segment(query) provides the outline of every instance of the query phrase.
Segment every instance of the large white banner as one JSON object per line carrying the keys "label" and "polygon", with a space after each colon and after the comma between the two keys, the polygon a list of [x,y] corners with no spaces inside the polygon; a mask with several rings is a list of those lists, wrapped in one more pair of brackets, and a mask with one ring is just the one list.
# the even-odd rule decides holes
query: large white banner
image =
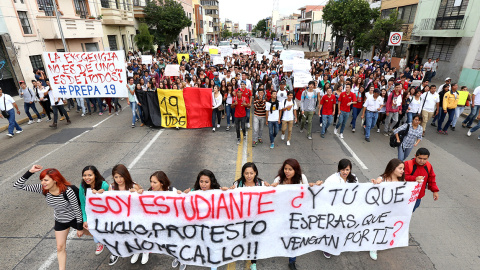
{"label": "large white banner", "polygon": [[222,65],[226,64],[224,62],[224,58],[220,55],[213,55],[209,56],[211,57],[213,65]]}
{"label": "large white banner", "polygon": [[44,52],[43,57],[46,65],[45,69],[50,82],[51,87],[55,97],[65,98],[86,97],[128,97],[126,85],[127,81],[125,67],[124,51],[101,51],[99,52],[70,52],[66,53],[56,52]]}
{"label": "large white banner", "polygon": [[223,58],[228,56],[231,57],[233,56],[233,48],[229,46],[221,46],[223,47],[218,47],[221,55],[222,57]]}
{"label": "large white banner", "polygon": [[304,57],[304,53],[303,51],[291,50],[283,50],[280,55],[280,59],[283,60],[292,60],[295,58],[299,58],[303,59]]}
{"label": "large white banner", "polygon": [[308,86],[308,82],[312,81],[313,79],[310,73],[306,73],[300,72],[302,73],[295,73],[294,76],[294,88],[299,88],[306,87]]}
{"label": "large white banner", "polygon": [[306,185],[285,185],[274,188],[268,187],[239,188],[229,191],[214,190],[193,192],[179,195],[173,192],[146,192],[139,194],[126,191],[111,191],[100,194],[93,194],[88,190],[86,208],[90,233],[114,254],[124,257],[137,253],[146,252],[166,254],[178,258],[183,264],[216,267],[238,260],[263,259],[273,257],[292,257],[320,250],[336,255],[342,252],[378,250],[408,246],[410,218],[421,185],[413,182],[408,183],[356,184],[339,184],[310,187]]}

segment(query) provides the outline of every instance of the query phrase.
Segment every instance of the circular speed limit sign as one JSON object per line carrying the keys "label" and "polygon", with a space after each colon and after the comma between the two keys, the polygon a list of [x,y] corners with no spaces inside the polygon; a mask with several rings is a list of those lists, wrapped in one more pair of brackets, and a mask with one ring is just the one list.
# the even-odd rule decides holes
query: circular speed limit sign
{"label": "circular speed limit sign", "polygon": [[399,46],[402,40],[403,33],[401,32],[391,32],[388,44],[390,46]]}

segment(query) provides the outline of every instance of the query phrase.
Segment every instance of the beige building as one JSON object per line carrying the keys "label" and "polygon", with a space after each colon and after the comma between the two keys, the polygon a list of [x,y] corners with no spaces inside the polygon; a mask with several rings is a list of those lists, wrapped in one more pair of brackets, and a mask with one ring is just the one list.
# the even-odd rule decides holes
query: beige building
{"label": "beige building", "polygon": [[135,25],[134,12],[132,0],[101,0],[99,1],[95,1],[98,12],[102,15],[103,35],[103,40],[105,51],[123,50],[126,52],[135,50],[134,43],[134,37],[136,33]]}
{"label": "beige building", "polygon": [[[54,51],[61,52],[65,50],[75,52],[104,50],[102,21],[97,19],[100,13],[95,5],[91,5],[92,1],[82,0],[1,0],[0,5],[0,62],[5,61],[0,71],[0,85],[7,93],[18,94],[18,81],[24,80],[28,83],[35,79],[33,69],[44,69],[45,65],[41,55],[45,51]],[[59,27],[55,12],[56,8],[53,3],[58,3],[61,27]],[[65,49],[61,39],[62,30],[66,43]]]}
{"label": "beige building", "polygon": [[207,31],[206,34],[207,38],[206,36],[207,41],[218,42],[220,38],[220,30],[221,32],[220,25],[221,27],[219,12],[219,1],[217,0],[201,0],[200,2],[204,9],[204,17],[211,17],[212,19],[213,26],[212,31]]}
{"label": "beige building", "polygon": [[297,14],[292,14],[292,15],[284,17],[277,21],[277,37],[283,42],[287,42],[294,41],[295,39],[295,26],[298,22],[298,17],[301,15]]}

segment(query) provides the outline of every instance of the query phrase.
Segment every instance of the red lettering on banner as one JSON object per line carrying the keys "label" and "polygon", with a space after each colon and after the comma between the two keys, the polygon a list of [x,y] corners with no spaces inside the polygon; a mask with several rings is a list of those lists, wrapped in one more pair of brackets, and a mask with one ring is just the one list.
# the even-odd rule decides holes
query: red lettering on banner
{"label": "red lettering on banner", "polygon": [[[211,215],[212,209],[210,202],[202,196],[198,195],[195,195],[195,205],[196,219],[199,220],[208,218]],[[205,216],[201,216],[200,214],[199,207],[199,203],[198,201],[199,199],[206,203],[207,207],[208,205],[208,210],[206,215]]]}
{"label": "red lettering on banner", "polygon": [[269,204],[273,204],[273,201],[263,202],[262,201],[262,196],[266,194],[272,194],[276,192],[275,190],[269,190],[271,191],[260,192],[259,198],[258,201],[258,214],[268,213],[270,212],[274,212],[274,210],[273,209],[264,211],[261,210],[261,206],[264,205]]}
{"label": "red lettering on banner", "polygon": [[179,200],[183,202],[186,199],[183,197],[166,197],[166,199],[173,199],[174,201],[173,205],[174,204],[176,218],[177,216],[178,218],[179,214],[178,208],[176,202],[178,200]]}
{"label": "red lettering on banner", "polygon": [[[304,196],[304,192],[302,191],[300,194],[300,196],[294,197],[291,202],[292,207],[297,208],[301,207],[302,204],[301,203],[296,206],[295,204],[294,204],[297,199],[302,199]],[[300,188],[303,190],[303,186]]]}
{"label": "red lettering on banner", "polygon": [[246,192],[242,194],[245,195],[249,196],[247,211],[247,216],[250,217],[251,213],[251,206],[252,196],[255,195],[259,195],[259,193],[257,192]]}
{"label": "red lettering on banner", "polygon": [[193,213],[191,217],[188,216],[187,213],[185,206],[185,198],[182,202],[182,208],[184,215],[185,219],[189,221],[194,220],[196,216],[196,212],[198,212],[198,209],[196,209],[194,203],[193,196],[191,196],[190,199],[191,206],[193,211]]}
{"label": "red lettering on banner", "polygon": [[[225,197],[224,193],[222,193],[221,192],[220,197],[218,200],[217,217],[220,217],[220,211],[221,209],[225,209],[226,215],[227,213],[227,218],[230,219],[230,214],[228,208],[226,204]],[[222,203],[223,201],[223,205]]]}
{"label": "red lettering on banner", "polygon": [[165,201],[165,197],[163,196],[159,196],[154,199],[154,204],[157,206],[164,207],[167,209],[163,211],[162,210],[158,210],[158,212],[162,214],[166,214],[170,212],[170,207],[168,205],[162,204],[158,204],[157,201],[159,199],[161,199]]}
{"label": "red lettering on banner", "polygon": [[233,193],[230,193],[230,206],[231,210],[230,211],[232,214],[232,219],[234,219],[235,218],[233,206],[234,208],[234,204],[236,209],[238,214],[238,218],[243,218],[243,199],[242,192],[240,192],[240,209],[236,201]]}
{"label": "red lettering on banner", "polygon": [[94,203],[94,201],[98,201],[98,200],[102,201],[102,199],[100,198],[91,197],[88,199],[90,204],[95,207],[101,208],[103,210],[99,210],[93,209],[91,210],[95,213],[100,213],[102,214],[107,212],[108,210],[108,208],[106,206]]}
{"label": "red lettering on banner", "polygon": [[147,210],[146,207],[149,206],[155,206],[155,204],[148,204],[144,202],[144,198],[153,198],[156,196],[152,195],[143,195],[139,196],[140,203],[145,213],[150,214],[157,214],[157,212]]}

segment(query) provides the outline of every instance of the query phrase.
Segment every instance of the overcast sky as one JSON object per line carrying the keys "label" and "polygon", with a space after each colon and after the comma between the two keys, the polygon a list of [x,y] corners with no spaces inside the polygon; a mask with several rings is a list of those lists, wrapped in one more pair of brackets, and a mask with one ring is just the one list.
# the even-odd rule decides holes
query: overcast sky
{"label": "overcast sky", "polygon": [[[255,25],[260,20],[272,15],[273,5],[273,0],[242,0],[238,1],[230,0],[219,0],[220,16],[222,23],[227,18],[234,22],[238,22],[241,29],[246,30],[246,24],[250,24]],[[290,15],[293,13],[299,13],[299,8],[308,5],[321,5],[327,2],[327,0],[278,0],[278,8],[280,15]]]}

